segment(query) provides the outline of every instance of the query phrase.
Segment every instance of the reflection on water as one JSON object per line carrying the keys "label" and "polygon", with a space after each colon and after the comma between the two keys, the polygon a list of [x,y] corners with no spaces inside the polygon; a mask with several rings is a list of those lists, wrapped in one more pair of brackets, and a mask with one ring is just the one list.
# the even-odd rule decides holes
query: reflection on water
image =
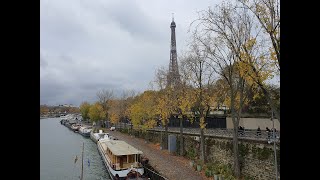
{"label": "reflection on water", "polygon": [[[74,180],[79,179],[81,172],[81,163],[82,145],[84,142],[84,152],[83,165],[84,179],[87,180],[109,180],[110,178],[106,169],[98,152],[96,144],[89,138],[81,136],[81,135],[70,130],[65,126],[60,124],[60,118],[50,118],[46,119],[40,119],[40,176],[41,180]],[[75,164],[75,159],[76,155],[79,158]]]}

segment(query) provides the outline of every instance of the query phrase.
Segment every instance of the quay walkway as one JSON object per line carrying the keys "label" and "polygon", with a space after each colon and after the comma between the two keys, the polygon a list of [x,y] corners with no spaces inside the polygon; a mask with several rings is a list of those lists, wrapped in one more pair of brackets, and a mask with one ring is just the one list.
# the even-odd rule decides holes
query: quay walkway
{"label": "quay walkway", "polygon": [[[273,132],[268,132],[264,130],[261,130],[258,134],[257,130],[246,129],[244,130],[238,130],[238,138],[240,139],[254,141],[264,142],[266,143],[272,141],[273,137]],[[203,134],[207,137],[211,137],[226,138],[232,139],[233,137],[233,129],[232,129],[213,128],[215,129],[205,129]],[[200,136],[200,128],[183,128],[183,134],[185,135]],[[180,127],[168,127],[168,133],[180,134]],[[116,130],[117,129],[125,129],[130,128],[130,125],[129,125],[125,123],[119,123],[115,125]],[[149,129],[146,131],[164,132],[166,128],[162,127],[155,127],[151,129]],[[280,131],[276,131],[275,134],[276,142],[280,142]]]}
{"label": "quay walkway", "polygon": [[205,177],[204,173],[200,173],[194,170],[189,164],[189,160],[183,157],[170,154],[167,150],[160,150],[158,146],[151,143],[146,143],[145,140],[131,136],[130,135],[121,133],[117,131],[108,131],[111,135],[116,137],[120,140],[126,141],[129,144],[142,151],[143,151],[143,155],[149,159],[149,164],[155,169],[162,175],[166,178],[170,180],[207,180],[210,178]]}
{"label": "quay walkway", "polygon": [[[273,136],[273,132],[269,132],[269,134],[267,131],[263,130],[258,134],[256,130],[238,130],[238,138],[240,139],[256,141],[261,141],[268,142]],[[233,137],[233,130],[231,129],[205,129],[204,131],[204,135],[208,137],[213,137],[228,138],[232,139]],[[200,129],[198,128],[183,128],[183,134],[189,135],[200,136]],[[169,127],[168,130],[169,133],[174,133],[179,134],[180,132],[180,128],[178,127]],[[152,129],[148,129],[148,131],[164,132],[166,130],[162,127],[156,127]],[[275,135],[277,142],[280,142],[280,132],[276,130]]]}

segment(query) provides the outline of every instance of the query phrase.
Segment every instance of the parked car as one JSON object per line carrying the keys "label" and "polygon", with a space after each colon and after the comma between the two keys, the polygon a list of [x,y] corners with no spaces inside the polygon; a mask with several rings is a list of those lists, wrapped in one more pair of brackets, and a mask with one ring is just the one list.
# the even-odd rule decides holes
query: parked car
{"label": "parked car", "polygon": [[110,130],[113,131],[115,130],[115,127],[111,127]]}

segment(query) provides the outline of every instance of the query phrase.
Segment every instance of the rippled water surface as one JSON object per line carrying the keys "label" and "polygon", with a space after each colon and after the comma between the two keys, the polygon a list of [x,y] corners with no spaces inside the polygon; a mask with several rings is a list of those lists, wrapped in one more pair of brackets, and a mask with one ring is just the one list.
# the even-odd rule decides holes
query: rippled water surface
{"label": "rippled water surface", "polygon": [[[97,149],[97,145],[89,138],[84,137],[77,133],[75,133],[63,125],[60,124],[60,118],[50,118],[46,119],[40,119],[40,176],[41,180],[73,180],[79,179],[81,172],[81,160],[82,146],[84,142],[84,149],[83,168],[84,180],[109,180],[110,178],[106,169],[99,154]],[[78,161],[74,164],[76,155],[78,157]]]}

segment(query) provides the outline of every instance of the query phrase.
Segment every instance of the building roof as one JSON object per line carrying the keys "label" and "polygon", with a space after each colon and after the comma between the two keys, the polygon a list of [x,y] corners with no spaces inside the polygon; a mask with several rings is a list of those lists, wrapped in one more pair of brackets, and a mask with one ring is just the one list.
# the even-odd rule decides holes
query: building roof
{"label": "building roof", "polygon": [[108,141],[102,142],[102,144],[105,144],[110,150],[114,155],[119,156],[123,155],[138,154],[142,154],[142,151],[140,151],[127,143],[125,141],[115,140],[112,140]]}

